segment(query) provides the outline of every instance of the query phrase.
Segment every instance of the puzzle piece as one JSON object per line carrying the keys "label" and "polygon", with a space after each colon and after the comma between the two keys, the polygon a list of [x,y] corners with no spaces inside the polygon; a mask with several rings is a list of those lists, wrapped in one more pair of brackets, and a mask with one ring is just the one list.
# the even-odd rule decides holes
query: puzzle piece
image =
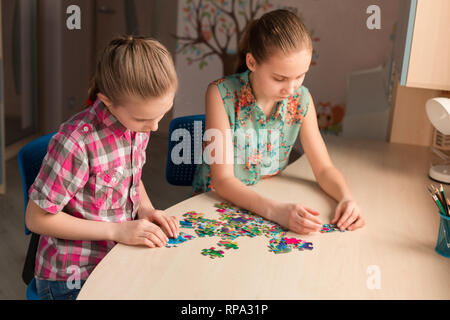
{"label": "puzzle piece", "polygon": [[210,256],[211,260],[212,259],[218,258],[216,257],[223,258],[224,256],[224,251],[220,250],[217,250],[213,247],[209,248],[211,249],[203,249],[202,251],[202,255],[209,256]]}
{"label": "puzzle piece", "polygon": [[251,237],[258,236],[262,234],[262,231],[256,226],[243,226],[242,229],[248,233],[247,235]]}
{"label": "puzzle piece", "polygon": [[221,246],[225,247],[227,250],[231,248],[233,249],[237,249],[239,248],[237,242],[230,241],[226,240],[222,240],[218,242],[218,245]]}
{"label": "puzzle piece", "polygon": [[293,249],[289,246],[288,246],[284,240],[271,239],[269,245],[270,251],[274,252],[276,254],[283,253],[287,253],[291,251]]}
{"label": "puzzle piece", "polygon": [[180,232],[178,237],[176,239],[172,238],[169,238],[169,240],[166,244],[166,247],[169,248],[174,247],[178,247],[178,245],[194,238],[196,237],[182,232]]}
{"label": "puzzle piece", "polygon": [[309,250],[313,250],[312,242],[306,242],[302,241],[301,243],[297,243],[293,245],[294,248],[300,250],[298,251]]}
{"label": "puzzle piece", "polygon": [[312,242],[307,242],[303,240],[294,238],[281,237],[283,238],[274,238],[270,240],[270,244],[269,245],[270,251],[275,253],[277,254],[282,253],[286,253],[291,252],[292,249],[297,249],[300,251],[307,250],[311,250],[313,249]]}
{"label": "puzzle piece", "polygon": [[240,234],[233,228],[223,227],[217,233],[218,237],[219,236],[224,240],[233,240],[238,237],[239,237]]}
{"label": "puzzle piece", "polygon": [[191,228],[191,229],[195,228],[195,227],[192,222],[188,221],[181,220],[180,223],[180,227],[187,228]]}
{"label": "puzzle piece", "polygon": [[301,244],[302,242],[302,240],[294,238],[288,238],[284,237],[283,240],[288,244]]}
{"label": "puzzle piece", "polygon": [[336,231],[345,232],[345,230],[341,230],[336,226],[338,225],[332,224],[324,224],[321,229],[320,232],[323,233],[328,233]]}
{"label": "puzzle piece", "polygon": [[202,227],[195,230],[195,231],[199,237],[211,236],[209,237],[211,237],[215,235],[215,228],[210,226],[206,227]]}

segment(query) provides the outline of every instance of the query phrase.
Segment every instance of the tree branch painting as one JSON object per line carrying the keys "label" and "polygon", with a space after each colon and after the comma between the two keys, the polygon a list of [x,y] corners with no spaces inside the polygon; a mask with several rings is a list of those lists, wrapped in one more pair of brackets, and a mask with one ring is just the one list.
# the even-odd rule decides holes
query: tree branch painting
{"label": "tree branch painting", "polygon": [[[186,57],[189,66],[197,62],[200,69],[205,68],[212,57],[216,56],[222,61],[223,75],[228,75],[233,74],[237,58],[237,52],[238,44],[246,27],[250,22],[266,12],[279,8],[274,5],[270,0],[186,0],[183,9],[183,19],[184,27],[182,35],[175,35],[177,42],[177,53],[181,54]],[[317,55],[314,51],[312,65],[314,65]],[[297,8],[286,8],[297,13]],[[319,41],[319,38],[313,38],[313,41]]]}

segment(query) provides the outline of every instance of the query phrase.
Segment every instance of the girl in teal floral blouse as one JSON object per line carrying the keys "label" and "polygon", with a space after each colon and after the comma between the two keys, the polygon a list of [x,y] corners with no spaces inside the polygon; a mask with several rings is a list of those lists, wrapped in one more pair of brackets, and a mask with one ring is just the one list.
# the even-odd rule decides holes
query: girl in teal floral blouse
{"label": "girl in teal floral blouse", "polygon": [[[334,218],[330,223],[337,224],[341,230],[354,230],[365,225],[360,208],[355,201],[341,173],[334,167],[318,128],[313,100],[308,90],[302,84],[311,62],[312,54],[312,41],[304,25],[296,15],[286,10],[275,10],[264,15],[249,25],[240,43],[237,73],[214,82],[208,88],[206,95],[206,134],[213,132],[210,144],[215,146],[210,158],[198,166],[194,177],[193,186],[195,194],[213,189],[223,198],[239,206],[300,234],[307,234],[320,230],[322,225],[318,212],[298,203],[283,203],[264,197],[247,187],[256,183],[263,178],[277,174],[287,166],[289,155],[298,135],[318,183],[324,191],[338,201]],[[224,137],[220,143],[214,143],[217,133]]]}

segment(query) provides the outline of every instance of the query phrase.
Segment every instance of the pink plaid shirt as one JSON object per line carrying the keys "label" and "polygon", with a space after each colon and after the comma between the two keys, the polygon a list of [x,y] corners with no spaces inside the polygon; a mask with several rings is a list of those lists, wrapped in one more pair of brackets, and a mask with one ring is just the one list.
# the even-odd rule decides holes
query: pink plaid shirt
{"label": "pink plaid shirt", "polygon": [[[149,139],[150,133],[131,132],[123,126],[98,99],[93,106],[77,114],[61,125],[58,132],[51,140],[38,176],[29,191],[29,197],[40,207],[49,213],[56,214],[61,211],[79,218],[97,221],[112,222],[122,222],[132,220],[136,217],[139,203],[139,183],[146,156],[145,152]],[[112,241],[72,241],[41,235],[36,257],[35,275],[37,279],[66,281],[79,268],[81,280],[85,280],[95,267],[116,243]]]}

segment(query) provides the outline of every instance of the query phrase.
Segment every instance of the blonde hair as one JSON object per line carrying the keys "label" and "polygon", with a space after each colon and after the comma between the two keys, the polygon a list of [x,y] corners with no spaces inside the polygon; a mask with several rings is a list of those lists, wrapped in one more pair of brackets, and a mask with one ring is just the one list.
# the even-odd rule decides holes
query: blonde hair
{"label": "blonde hair", "polygon": [[240,40],[238,51],[238,60],[235,72],[240,73],[247,70],[246,59],[246,54],[251,53],[258,64],[265,61],[270,55],[274,53],[274,49],[282,50],[283,54],[302,49],[310,49],[312,52],[312,41],[309,33],[305,26],[297,15],[287,10],[282,9],[269,12],[257,19],[250,22]]}
{"label": "blonde hair", "polygon": [[126,98],[131,96],[146,99],[154,97],[160,97],[172,90],[176,91],[178,87],[178,82],[173,60],[170,53],[161,43],[156,40],[149,38],[133,36],[122,36],[112,40],[104,50],[99,59],[88,93],[90,102],[94,103],[99,92],[103,94],[115,104],[120,103]]}

